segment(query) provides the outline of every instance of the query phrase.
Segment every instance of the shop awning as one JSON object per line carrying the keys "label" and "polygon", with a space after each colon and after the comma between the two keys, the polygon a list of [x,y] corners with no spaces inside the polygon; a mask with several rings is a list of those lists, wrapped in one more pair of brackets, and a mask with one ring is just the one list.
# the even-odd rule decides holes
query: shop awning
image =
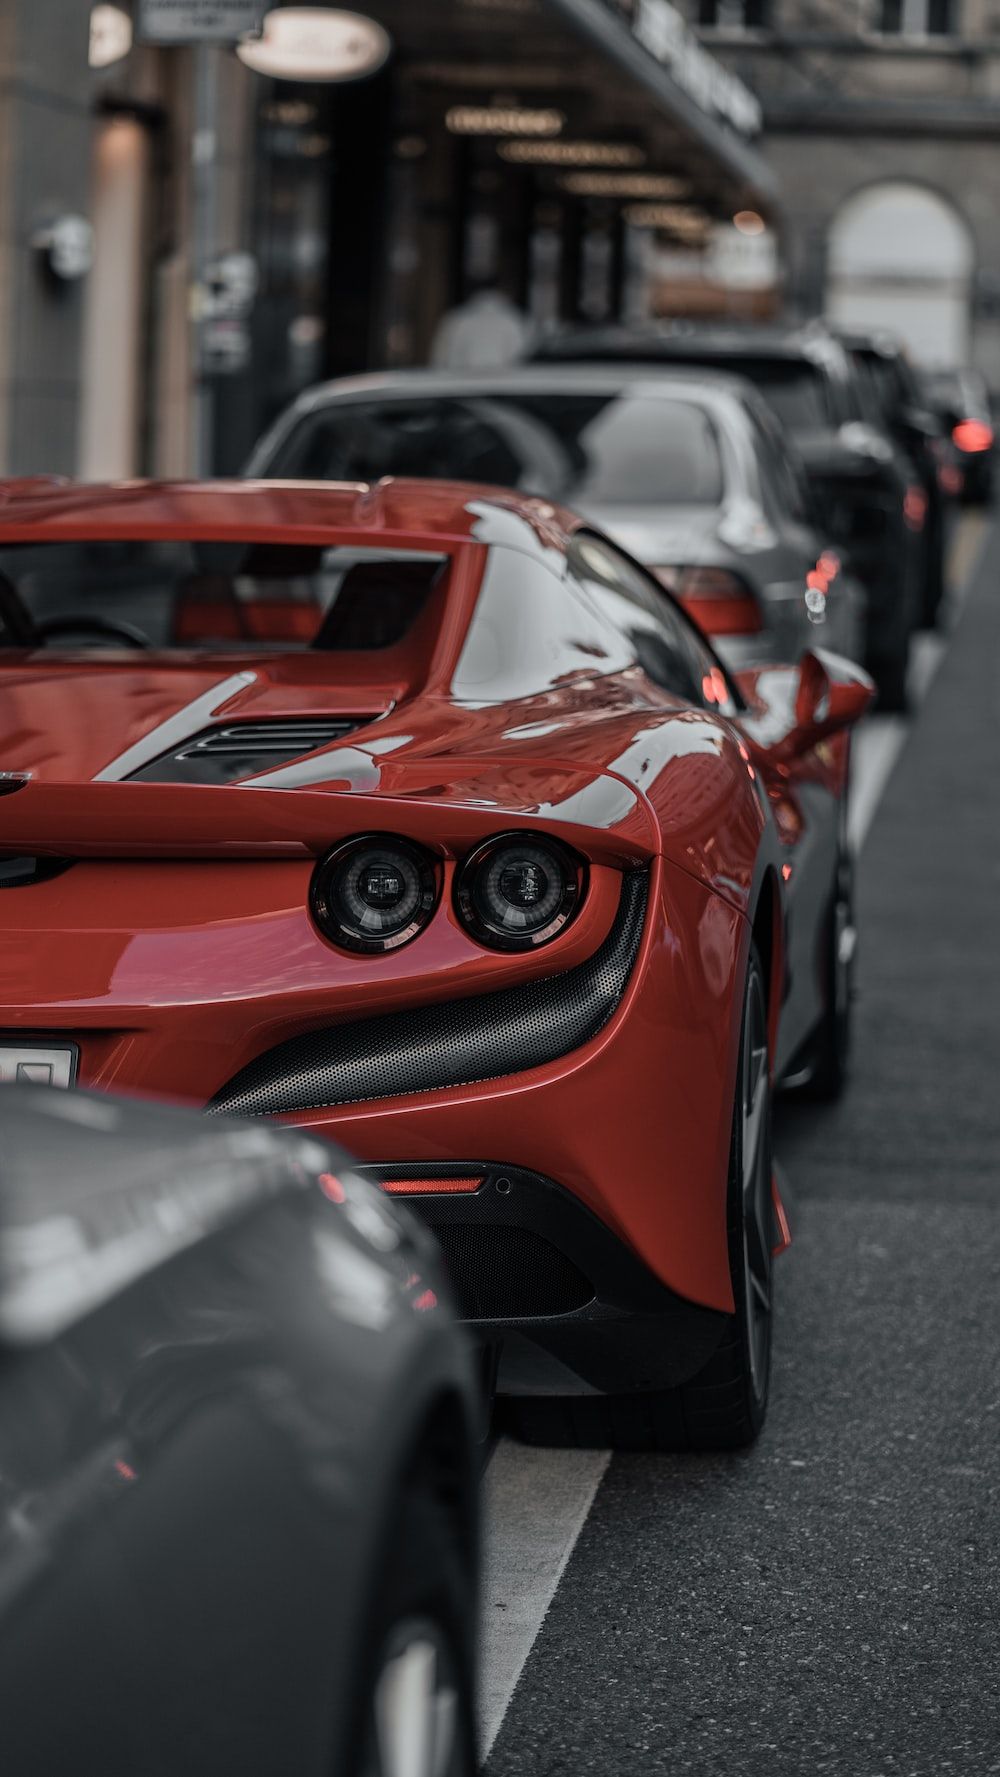
{"label": "shop awning", "polygon": [[772,215],[778,201],[778,185],[773,171],[751,140],[760,127],[759,105],[748,88],[706,52],[669,0],[634,0],[627,17],[611,0],[547,0],[548,5],[567,19],[605,57],[644,88],[688,138],[704,150]]}

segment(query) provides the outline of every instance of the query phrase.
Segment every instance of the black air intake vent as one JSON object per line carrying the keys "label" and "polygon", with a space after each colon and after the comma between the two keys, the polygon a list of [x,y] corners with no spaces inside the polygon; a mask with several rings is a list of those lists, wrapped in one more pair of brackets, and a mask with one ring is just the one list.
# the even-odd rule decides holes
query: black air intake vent
{"label": "black air intake vent", "polygon": [[364,725],[370,717],[345,718],[298,718],[239,723],[205,729],[131,774],[131,781],[213,784],[227,783],[255,775],[327,747]]}
{"label": "black air intake vent", "polygon": [[577,1311],[594,1298],[594,1286],[565,1255],[538,1233],[522,1226],[450,1223],[434,1224],[434,1232],[443,1250],[446,1269],[455,1294],[460,1317],[465,1320],[548,1317]]}
{"label": "black air intake vent", "polygon": [[620,1001],[639,950],[647,897],[647,873],[636,871],[624,875],[618,912],[608,936],[594,955],[574,968],[513,987],[334,1026],[285,1041],[252,1061],[211,1101],[210,1114],[273,1115],[443,1089],[509,1075],[550,1062],[587,1042],[608,1022]]}

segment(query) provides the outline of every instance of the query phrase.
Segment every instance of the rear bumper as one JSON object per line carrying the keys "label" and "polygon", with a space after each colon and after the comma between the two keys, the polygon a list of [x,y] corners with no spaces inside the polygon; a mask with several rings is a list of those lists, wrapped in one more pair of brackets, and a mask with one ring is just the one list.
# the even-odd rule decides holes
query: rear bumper
{"label": "rear bumper", "polygon": [[[84,863],[35,888],[3,891],[7,954],[0,982],[0,1032],[79,1044],[82,1085],[264,1111],[338,1141],[361,1160],[437,1162],[483,1153],[558,1182],[675,1294],[722,1312],[733,1307],[724,1218],[728,1147],[749,928],[742,914],[683,869],[654,858],[639,941],[608,1015],[577,1028],[573,1000],[543,1006],[544,1052],[498,1040],[493,1061],[428,1076],[417,1030],[414,1074],[339,1092],[250,1104],[230,1100],[234,1079],[287,1044],[322,1038],[337,1068],[351,1071],[353,1041],[364,1026],[380,1026],[386,1042],[408,1014],[435,1015],[433,1043],[455,1037],[450,1014],[476,1000],[503,1011],[511,990],[526,1003],[592,965],[610,939],[622,901],[622,872],[595,865],[587,902],[552,959],[545,953],[520,959],[481,952],[459,930],[445,901],[426,935],[392,959],[341,958],[319,939],[307,918],[303,866],[248,861],[226,865]],[[368,1057],[378,1059],[378,1031],[367,1030]]]}
{"label": "rear bumper", "polygon": [[627,1392],[671,1387],[694,1376],[710,1358],[726,1327],[726,1314],[688,1301],[665,1286],[624,1242],[565,1189],[540,1174],[502,1163],[457,1161],[433,1166],[399,1163],[361,1168],[374,1180],[391,1188],[431,1226],[441,1245],[460,1317],[481,1340],[501,1343],[498,1387],[505,1393]]}

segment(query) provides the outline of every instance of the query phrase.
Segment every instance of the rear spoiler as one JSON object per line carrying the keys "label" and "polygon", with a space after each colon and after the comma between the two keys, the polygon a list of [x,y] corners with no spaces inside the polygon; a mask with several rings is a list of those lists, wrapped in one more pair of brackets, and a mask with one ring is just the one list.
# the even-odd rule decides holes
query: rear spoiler
{"label": "rear spoiler", "polygon": [[25,781],[15,792],[0,796],[0,851],[61,858],[264,859],[310,859],[320,856],[342,837],[368,831],[393,831],[459,852],[504,827],[558,829],[561,837],[596,862],[618,865],[645,861],[659,849],[656,824],[644,797],[615,774],[572,767],[509,765],[456,759],[447,763],[449,783],[441,784],[442,762],[386,770],[378,791],[355,791],[344,778],[322,788],[271,789],[260,786],[202,786],[143,783],[60,784]]}

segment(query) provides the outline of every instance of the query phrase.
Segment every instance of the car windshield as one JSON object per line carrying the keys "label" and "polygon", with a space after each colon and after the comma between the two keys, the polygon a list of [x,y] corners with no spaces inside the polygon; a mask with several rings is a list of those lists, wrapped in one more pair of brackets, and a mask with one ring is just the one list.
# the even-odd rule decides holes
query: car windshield
{"label": "car windshield", "polygon": [[718,505],[723,497],[723,471],[717,434],[709,414],[692,402],[605,391],[502,392],[454,397],[427,396],[333,405],[299,423],[268,466],[267,474],[293,478],[374,481],[388,475],[483,481],[540,494],[581,506]]}
{"label": "car windshield", "polygon": [[19,543],[0,546],[0,647],[100,645],[195,649],[364,651],[389,648],[401,640],[422,610],[446,558],[425,552],[257,542],[90,540],[74,542]]}

